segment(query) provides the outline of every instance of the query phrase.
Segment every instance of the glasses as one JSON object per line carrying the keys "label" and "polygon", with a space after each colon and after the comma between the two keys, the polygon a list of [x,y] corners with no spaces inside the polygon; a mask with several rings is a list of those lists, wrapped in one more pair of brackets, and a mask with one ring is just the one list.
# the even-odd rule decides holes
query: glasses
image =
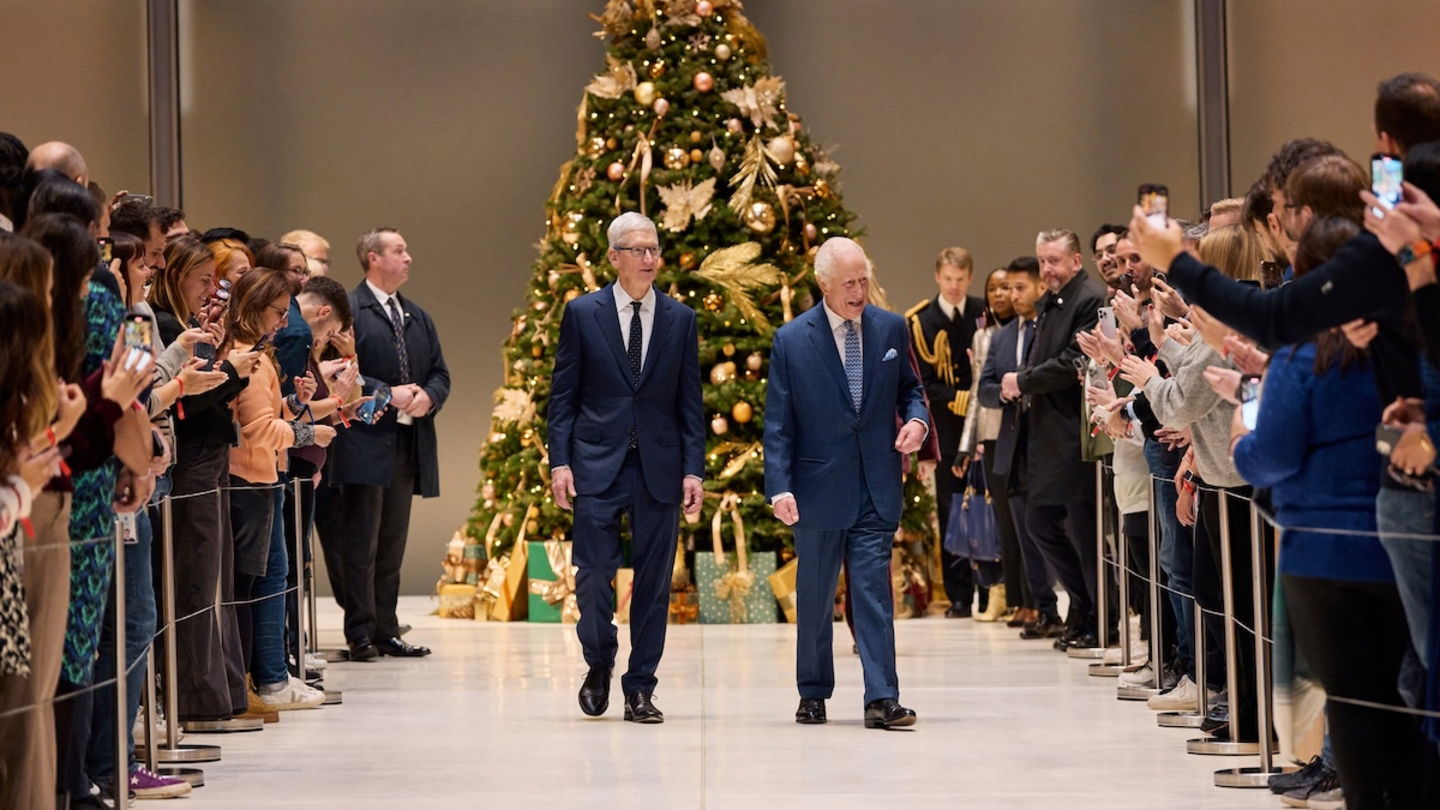
{"label": "glasses", "polygon": [[614,250],[621,252],[627,252],[638,258],[658,258],[661,252],[658,247],[615,247]]}
{"label": "glasses", "polygon": [[288,316],[288,309],[275,306],[276,305],[265,305],[270,309],[275,312],[282,317]]}

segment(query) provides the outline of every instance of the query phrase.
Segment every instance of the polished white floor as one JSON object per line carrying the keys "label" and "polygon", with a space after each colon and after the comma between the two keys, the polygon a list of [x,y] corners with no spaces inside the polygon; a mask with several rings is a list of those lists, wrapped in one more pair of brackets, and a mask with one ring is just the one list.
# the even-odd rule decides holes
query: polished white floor
{"label": "polished white floor", "polygon": [[[207,808],[664,808],[1087,808],[1239,808],[1280,806],[1266,791],[1213,788],[1214,769],[1254,763],[1251,759],[1185,755],[1184,741],[1196,732],[1158,728],[1143,704],[1114,700],[1115,680],[1089,677],[1084,665],[1001,626],[933,617],[896,623],[902,700],[920,714],[912,731],[883,732],[862,728],[860,669],[843,626],[837,626],[837,689],[827,726],[797,726],[791,718],[795,707],[793,625],[671,626],[656,701],[667,715],[661,727],[623,723],[618,693],[606,718],[583,719],[574,698],[584,668],[572,626],[447,621],[428,615],[434,603],[416,596],[402,600],[401,616],[415,626],[407,640],[434,648],[429,659],[386,659],[366,664],[331,663],[326,685],[344,692],[344,705],[283,714],[281,722],[256,733],[204,738],[223,745],[223,761],[204,765],[208,784],[183,802]],[[322,600],[322,641],[339,642],[339,612]]]}

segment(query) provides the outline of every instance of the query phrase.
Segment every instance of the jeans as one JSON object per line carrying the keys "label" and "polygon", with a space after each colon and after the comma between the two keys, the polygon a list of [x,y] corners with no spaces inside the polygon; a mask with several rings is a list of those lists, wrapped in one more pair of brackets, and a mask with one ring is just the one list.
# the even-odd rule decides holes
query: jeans
{"label": "jeans", "polygon": [[1432,541],[1386,536],[1397,534],[1432,534],[1435,530],[1435,494],[1381,487],[1377,496],[1376,513],[1381,543],[1391,561],[1408,624],[1413,649],[1422,662],[1428,660],[1428,641],[1431,623],[1431,596],[1434,585],[1434,557],[1437,545]]}
{"label": "jeans", "polygon": [[[157,611],[152,566],[153,527],[148,506],[135,514],[136,542],[126,545],[124,562],[125,612],[125,646],[128,671],[126,682],[127,723],[121,731],[129,742],[125,749],[131,752],[127,774],[134,769],[134,742],[132,733],[148,668],[140,664],[154,639],[157,625]],[[92,730],[85,755],[86,771],[93,781],[104,783],[112,781],[115,772],[116,708],[116,690],[110,686],[95,691],[92,712]],[[111,679],[116,663],[113,618],[103,623],[97,668],[97,681]],[[152,507],[169,494],[172,483],[167,475],[157,481],[156,490],[149,503]],[[113,616],[113,592],[108,611]]]}
{"label": "jeans", "polygon": [[251,672],[256,687],[286,682],[289,677],[285,647],[285,624],[286,600],[282,595],[286,588],[288,565],[284,527],[284,512],[285,488],[277,487],[274,493],[275,498],[269,549],[265,574],[255,579],[251,598],[256,600],[251,609],[253,628]]}
{"label": "jeans", "polygon": [[1184,674],[1194,675],[1194,614],[1191,599],[1193,595],[1193,537],[1190,528],[1180,525],[1177,516],[1177,494],[1171,482],[1177,468],[1166,462],[1164,449],[1158,442],[1147,439],[1144,446],[1145,460],[1152,476],[1161,536],[1160,553],[1160,566],[1165,575],[1171,609],[1174,614],[1180,669]]}

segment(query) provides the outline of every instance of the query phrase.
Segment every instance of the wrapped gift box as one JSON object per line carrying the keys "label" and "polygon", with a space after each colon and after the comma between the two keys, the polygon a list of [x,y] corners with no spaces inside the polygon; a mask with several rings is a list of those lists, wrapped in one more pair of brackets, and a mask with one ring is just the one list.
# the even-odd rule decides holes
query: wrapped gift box
{"label": "wrapped gift box", "polygon": [[699,609],[696,592],[692,590],[677,592],[672,592],[668,616],[668,624],[688,624],[693,623],[698,619]]}
{"label": "wrapped gift box", "polygon": [[528,547],[522,542],[517,542],[509,555],[503,556],[487,569],[486,585],[482,586],[481,599],[489,604],[484,617],[493,621],[519,621],[525,619],[528,611],[527,580]]}
{"label": "wrapped gift box", "polygon": [[628,624],[630,619],[630,608],[633,595],[634,579],[634,568],[621,568],[617,570],[614,585],[614,590],[616,598],[615,618],[619,624]]}
{"label": "wrapped gift box", "polygon": [[798,570],[798,558],[793,558],[767,577],[773,593],[788,623],[795,623],[798,607],[796,599],[796,589]]}
{"label": "wrapped gift box", "polygon": [[778,619],[778,606],[768,578],[776,571],[776,554],[772,552],[755,552],[747,555],[747,571],[740,571],[733,561],[735,555],[728,553],[718,559],[714,552],[697,552],[695,556],[697,587],[700,610],[700,624],[746,623],[775,623]]}
{"label": "wrapped gift box", "polygon": [[474,584],[441,584],[438,589],[439,605],[436,613],[443,618],[459,618],[470,619],[474,617],[477,588]]}
{"label": "wrapped gift box", "polygon": [[551,539],[543,542],[529,541],[528,546],[528,618],[530,622],[551,623],[573,623],[578,621],[579,614],[575,591],[575,569],[572,563],[571,542]]}

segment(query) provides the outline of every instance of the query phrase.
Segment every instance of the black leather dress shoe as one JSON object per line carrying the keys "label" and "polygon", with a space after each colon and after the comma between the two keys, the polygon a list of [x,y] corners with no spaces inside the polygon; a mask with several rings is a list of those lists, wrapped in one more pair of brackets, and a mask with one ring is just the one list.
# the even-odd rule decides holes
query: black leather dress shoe
{"label": "black leather dress shoe", "polygon": [[1202,720],[1201,731],[1207,734],[1211,734],[1220,729],[1228,726],[1229,721],[1228,708],[1217,706],[1212,708],[1203,721]]}
{"label": "black leather dress shoe", "polygon": [[827,722],[825,703],[824,699],[806,698],[801,698],[795,716],[796,722],[800,724],[823,724]]}
{"label": "black leather dress shoe", "polygon": [[970,618],[972,615],[971,607],[952,604],[946,611],[944,615],[947,618]]}
{"label": "black leather dress shoe", "polygon": [[1078,633],[1067,637],[1063,637],[1055,642],[1055,649],[1060,650],[1068,650],[1072,648],[1085,649],[1091,649],[1098,648],[1099,644],[1097,636],[1093,633]]}
{"label": "black leather dress shoe", "polygon": [[1028,640],[1060,637],[1064,631],[1064,626],[1056,616],[1042,616],[1038,621],[1025,626],[1020,634],[1020,638]]}
{"label": "black leather dress shoe", "polygon": [[379,657],[380,653],[375,644],[367,637],[362,637],[348,644],[348,660],[358,662],[369,661]]}
{"label": "black leather dress shoe", "polygon": [[637,691],[629,693],[625,696],[624,720],[644,724],[656,724],[665,722],[663,714],[653,703],[651,693]]}
{"label": "black leather dress shoe", "polygon": [[607,711],[612,673],[612,667],[596,667],[590,669],[579,691],[579,703],[583,713],[593,717],[602,715]]}
{"label": "black leather dress shoe", "polygon": [[864,715],[864,724],[866,728],[892,729],[912,726],[916,723],[917,715],[913,710],[903,707],[894,699],[879,699],[866,705]]}
{"label": "black leather dress shoe", "polygon": [[431,650],[427,647],[409,644],[397,637],[379,640],[375,645],[380,654],[397,657],[423,657],[431,654]]}

